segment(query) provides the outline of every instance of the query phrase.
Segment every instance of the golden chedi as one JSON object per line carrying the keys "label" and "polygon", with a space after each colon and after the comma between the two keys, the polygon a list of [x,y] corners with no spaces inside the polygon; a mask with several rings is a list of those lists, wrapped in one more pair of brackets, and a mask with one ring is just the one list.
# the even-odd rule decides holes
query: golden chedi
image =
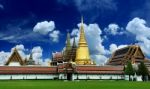
{"label": "golden chedi", "polygon": [[84,28],[83,19],[83,17],[81,21],[80,32],[80,36],[78,44],[78,47],[76,53],[76,57],[75,61],[77,65],[88,65],[92,64],[91,60],[90,59],[89,51],[87,43],[85,37]]}

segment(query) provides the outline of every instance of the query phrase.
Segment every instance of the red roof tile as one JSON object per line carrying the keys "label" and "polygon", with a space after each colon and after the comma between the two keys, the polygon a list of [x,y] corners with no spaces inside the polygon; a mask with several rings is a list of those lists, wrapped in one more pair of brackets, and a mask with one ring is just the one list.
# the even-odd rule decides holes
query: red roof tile
{"label": "red roof tile", "polygon": [[76,69],[78,71],[122,71],[124,67],[122,66],[77,66]]}
{"label": "red roof tile", "polygon": [[13,67],[5,66],[1,66],[0,69],[0,74],[52,74],[57,73],[57,67]]}

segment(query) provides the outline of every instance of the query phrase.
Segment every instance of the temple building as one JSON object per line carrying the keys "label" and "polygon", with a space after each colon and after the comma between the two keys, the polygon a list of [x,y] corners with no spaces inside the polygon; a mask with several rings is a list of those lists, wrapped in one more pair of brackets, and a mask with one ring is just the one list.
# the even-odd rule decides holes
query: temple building
{"label": "temple building", "polygon": [[15,47],[13,52],[9,58],[5,65],[12,66],[20,66],[24,65],[24,62],[17,50]]}
{"label": "temple building", "polygon": [[148,66],[150,62],[149,60],[145,58],[145,56],[140,47],[141,46],[135,45],[129,45],[129,46],[116,50],[112,55],[112,57],[108,60],[107,65],[116,65],[114,66],[119,65],[126,65],[128,61],[131,61],[132,64],[139,64],[141,62],[146,62],[144,63]]}
{"label": "temple building", "polygon": [[35,61],[33,60],[32,53],[30,55],[28,60],[26,57],[24,61],[23,59],[20,55],[16,48],[14,48],[14,49],[8,60],[5,65],[10,66],[24,66],[35,65]]}
{"label": "temple building", "polygon": [[[26,58],[25,60],[22,59],[16,48],[15,48],[13,52],[7,61],[5,66],[0,66],[0,80],[22,79],[50,79],[54,80],[58,79],[63,80],[94,80],[92,79],[99,80],[105,80],[120,80],[129,79],[125,77],[124,68],[124,66],[128,63],[126,62],[131,60],[132,64],[137,64],[141,62],[142,60],[146,64],[149,70],[149,75],[150,73],[150,66],[148,66],[150,62],[149,60],[145,58],[144,54],[139,46],[135,45],[131,45],[117,50],[114,52],[109,60],[106,65],[102,66],[95,65],[93,61],[91,60],[90,55],[89,49],[86,40],[83,23],[83,19],[81,20],[80,33],[80,37],[78,43],[78,47],[76,44],[75,37],[74,37],[72,45],[70,39],[70,35],[71,34],[67,33],[66,45],[64,51],[52,53],[52,56],[50,66],[46,66],[36,65],[33,59],[32,54],[31,52],[29,59]],[[136,77],[138,81],[142,81],[141,77]],[[36,66],[29,66],[31,65],[35,65]]]}
{"label": "temple building", "polygon": [[[65,62],[73,62],[77,65],[94,65],[94,62],[91,60],[89,50],[88,45],[86,41],[84,30],[84,25],[83,27],[84,23],[83,25],[83,18],[81,21],[80,32],[80,36],[78,44],[78,48],[76,45],[75,40],[75,36],[72,44],[71,46],[70,38],[70,34],[68,32],[67,35],[65,50],[63,51],[63,55],[59,53],[62,53],[60,52],[56,53],[53,55],[52,53],[52,62],[51,64],[56,66],[57,63],[61,61],[62,63]],[[57,55],[61,55],[61,57],[59,56],[58,58]]]}
{"label": "temple building", "polygon": [[52,60],[50,64],[52,66],[56,66],[63,63],[64,61],[63,60],[63,56],[62,52],[54,52],[56,53],[52,53]]}
{"label": "temple building", "polygon": [[77,47],[75,42],[75,38],[74,37],[73,43],[71,46],[70,37],[70,33],[67,33],[67,37],[65,49],[61,52],[58,52],[52,53],[52,60],[51,64],[52,66],[56,66],[62,63],[67,62],[75,62],[76,52]]}

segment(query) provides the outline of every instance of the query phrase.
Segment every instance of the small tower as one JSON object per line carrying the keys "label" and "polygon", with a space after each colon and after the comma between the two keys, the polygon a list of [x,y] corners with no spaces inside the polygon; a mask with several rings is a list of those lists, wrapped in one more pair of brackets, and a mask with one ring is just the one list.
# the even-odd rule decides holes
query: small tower
{"label": "small tower", "polygon": [[27,65],[35,65],[35,60],[34,62],[32,54],[31,52],[29,59],[27,61]]}
{"label": "small tower", "polygon": [[70,55],[69,54],[71,50],[70,35],[69,31],[67,34],[66,45],[66,47],[64,53],[63,52],[64,57],[64,61],[67,62],[70,60]]}
{"label": "small tower", "polygon": [[71,55],[71,59],[74,63],[75,61],[76,55],[77,45],[76,47],[75,37],[74,37],[72,46]]}

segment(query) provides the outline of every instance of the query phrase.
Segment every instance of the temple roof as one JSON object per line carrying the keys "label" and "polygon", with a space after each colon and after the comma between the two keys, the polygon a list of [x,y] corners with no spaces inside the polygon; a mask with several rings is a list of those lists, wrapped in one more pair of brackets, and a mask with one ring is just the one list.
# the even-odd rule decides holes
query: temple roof
{"label": "temple roof", "polygon": [[[87,74],[122,74],[120,75],[124,74],[124,70],[123,72],[124,67],[122,66],[79,66],[71,65],[73,66],[68,65],[71,67],[66,67],[66,63],[65,65],[61,65],[54,67],[50,67],[34,66],[24,66],[14,67],[10,66],[12,67],[8,66],[0,66],[0,74],[52,74],[65,73],[69,73],[67,72],[72,73]],[[149,70],[150,73],[150,67],[148,68]]]}
{"label": "temple roof", "polygon": [[27,66],[23,67],[14,67],[10,66],[12,67],[8,66],[0,66],[0,74],[52,74],[57,73],[57,67],[32,67],[34,66],[30,67]]}
{"label": "temple roof", "polygon": [[24,65],[24,62],[21,57],[16,48],[15,48],[13,52],[6,63],[6,65],[9,65],[10,62],[19,62],[21,64],[19,65]]}
{"label": "temple roof", "polygon": [[[129,46],[119,49],[114,52],[114,56],[122,55],[131,54],[129,55],[133,55],[137,52],[135,51],[139,51],[143,57],[144,55],[140,47],[141,46],[135,45],[129,45]],[[130,49],[135,49],[133,51]]]}
{"label": "temple roof", "polygon": [[116,50],[112,55],[112,56],[107,63],[109,65],[123,65],[127,63],[128,60],[129,62],[129,60],[133,63],[138,63],[142,61],[144,61],[145,57],[140,47],[141,46],[135,45],[129,45],[129,46]]}
{"label": "temple roof", "polygon": [[76,72],[78,73],[82,73],[85,74],[83,73],[90,74],[123,74],[124,73],[123,68],[125,67],[121,66],[77,66],[76,68]]}

